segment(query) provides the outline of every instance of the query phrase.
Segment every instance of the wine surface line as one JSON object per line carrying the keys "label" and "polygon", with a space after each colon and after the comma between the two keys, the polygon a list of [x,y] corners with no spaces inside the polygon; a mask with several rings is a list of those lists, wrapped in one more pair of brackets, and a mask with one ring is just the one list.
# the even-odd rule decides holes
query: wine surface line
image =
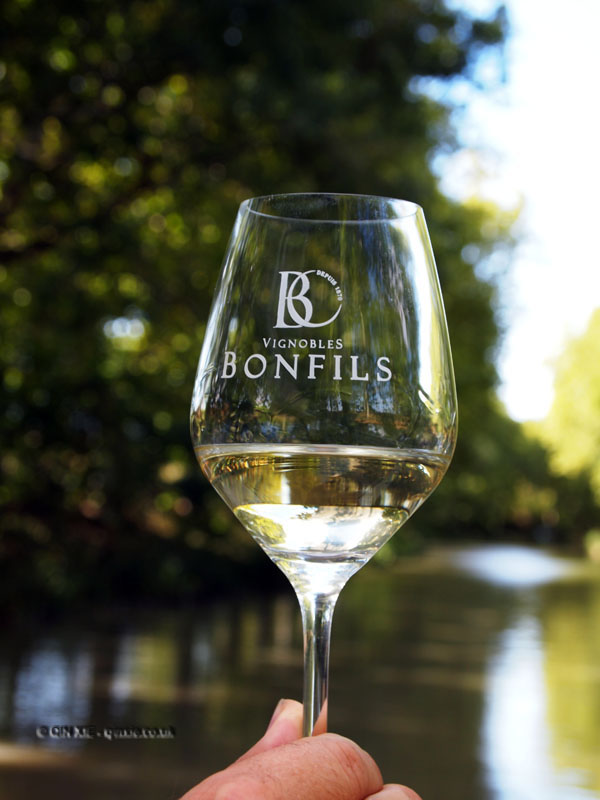
{"label": "wine surface line", "polygon": [[425,451],[366,447],[252,444],[248,445],[198,446],[196,454],[206,476],[245,527],[275,562],[288,574],[290,561],[330,562],[355,562],[358,567],[373,555],[426,499],[441,480],[449,459]]}

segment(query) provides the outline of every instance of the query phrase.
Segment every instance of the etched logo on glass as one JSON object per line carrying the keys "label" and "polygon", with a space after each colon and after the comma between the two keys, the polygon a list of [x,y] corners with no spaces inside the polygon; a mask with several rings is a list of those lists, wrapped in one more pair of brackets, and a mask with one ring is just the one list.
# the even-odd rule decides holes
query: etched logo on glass
{"label": "etched logo on glass", "polygon": [[[333,322],[340,313],[343,299],[342,292],[336,279],[328,273],[322,270],[309,270],[304,272],[292,271],[280,271],[280,287],[275,328],[316,328],[325,326]],[[314,310],[313,305],[308,296],[311,285],[309,275],[313,275],[329,283],[337,298],[339,305],[333,316],[322,322],[312,322]]]}

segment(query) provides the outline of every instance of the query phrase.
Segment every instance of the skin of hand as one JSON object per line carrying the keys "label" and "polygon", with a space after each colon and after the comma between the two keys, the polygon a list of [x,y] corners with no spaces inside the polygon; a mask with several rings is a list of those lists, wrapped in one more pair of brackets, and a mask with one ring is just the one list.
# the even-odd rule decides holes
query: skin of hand
{"label": "skin of hand", "polygon": [[185,794],[180,800],[421,800],[413,790],[397,784],[383,784],[380,770],[369,755],[351,740],[331,733],[320,733],[317,726],[312,737],[302,738],[302,705],[294,700],[281,700],[276,708],[266,732],[258,742],[229,767],[211,776]]}

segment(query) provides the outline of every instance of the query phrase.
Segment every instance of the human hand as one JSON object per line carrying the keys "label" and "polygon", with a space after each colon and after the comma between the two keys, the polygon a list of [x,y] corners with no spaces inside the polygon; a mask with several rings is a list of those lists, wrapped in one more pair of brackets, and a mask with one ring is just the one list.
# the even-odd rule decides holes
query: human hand
{"label": "human hand", "polygon": [[319,733],[318,725],[312,737],[302,738],[302,704],[292,700],[282,700],[276,708],[266,733],[254,746],[227,768],[209,777],[185,794],[180,800],[421,800],[412,789],[396,784],[383,784],[380,771],[370,755],[349,739],[330,733]]}

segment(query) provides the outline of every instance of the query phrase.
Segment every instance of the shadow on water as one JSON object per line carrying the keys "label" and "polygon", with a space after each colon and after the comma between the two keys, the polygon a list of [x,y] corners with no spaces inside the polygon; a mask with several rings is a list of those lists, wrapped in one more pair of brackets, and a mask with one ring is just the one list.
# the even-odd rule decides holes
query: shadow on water
{"label": "shadow on water", "polygon": [[[373,754],[387,779],[411,784],[428,800],[600,800],[600,574],[589,566],[523,547],[495,546],[434,550],[390,573],[373,564],[354,577],[342,594],[333,626],[329,728],[352,737]],[[174,800],[208,773],[223,767],[260,736],[280,696],[298,696],[301,685],[301,632],[295,596],[216,604],[184,613],[100,614],[83,624],[65,623],[4,641],[0,657],[0,800],[20,800],[43,793],[46,800],[79,794],[93,800],[115,794],[141,800]],[[156,740],[108,740],[102,730],[122,726],[175,729],[175,738]],[[94,738],[52,738],[52,725],[96,725]],[[35,730],[45,725],[51,732],[40,739]]]}

